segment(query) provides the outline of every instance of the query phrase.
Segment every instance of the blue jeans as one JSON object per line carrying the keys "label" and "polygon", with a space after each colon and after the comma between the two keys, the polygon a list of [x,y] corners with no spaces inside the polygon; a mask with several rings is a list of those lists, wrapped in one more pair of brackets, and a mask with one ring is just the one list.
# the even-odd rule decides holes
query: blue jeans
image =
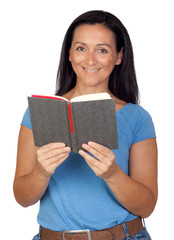
{"label": "blue jeans", "polygon": [[[126,224],[123,223],[123,225],[125,232],[127,238],[121,239],[124,240],[151,240],[151,238],[146,229],[147,228],[142,228],[144,229],[140,232],[136,234],[132,237],[129,237],[129,234],[127,230]],[[40,234],[38,234],[31,240],[43,240],[40,238]]]}
{"label": "blue jeans", "polygon": [[129,234],[125,232],[127,238],[121,239],[124,240],[151,240],[151,238],[149,234],[146,229],[147,228],[142,228],[144,229],[140,232],[131,237],[129,237]]}

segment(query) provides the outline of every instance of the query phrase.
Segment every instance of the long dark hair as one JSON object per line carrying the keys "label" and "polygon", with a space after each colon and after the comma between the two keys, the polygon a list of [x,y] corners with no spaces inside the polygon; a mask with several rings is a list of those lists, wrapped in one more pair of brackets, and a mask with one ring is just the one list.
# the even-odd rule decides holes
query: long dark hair
{"label": "long dark hair", "polygon": [[104,11],[95,10],[97,11],[90,11],[83,14],[76,18],[71,24],[67,31],[63,42],[60,59],[59,66],[57,74],[56,91],[56,95],[62,95],[71,90],[76,84],[76,76],[72,68],[71,64],[69,60],[69,52],[73,38],[74,30],[79,26],[85,24],[102,24],[112,31],[115,35],[117,53],[123,48],[123,59],[121,64],[115,66],[110,76],[109,83],[109,90],[118,98],[127,102],[134,103],[138,103],[139,99],[138,98],[139,93],[138,88],[135,71],[134,64],[134,60],[132,46],[129,35],[126,29],[118,18],[112,14]]}

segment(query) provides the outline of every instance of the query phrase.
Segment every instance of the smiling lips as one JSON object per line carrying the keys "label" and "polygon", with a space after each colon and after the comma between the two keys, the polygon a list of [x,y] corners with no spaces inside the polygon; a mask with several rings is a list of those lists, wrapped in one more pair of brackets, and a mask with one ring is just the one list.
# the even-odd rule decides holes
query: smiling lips
{"label": "smiling lips", "polygon": [[94,72],[96,72],[100,70],[102,68],[94,69],[88,69],[84,67],[82,67],[85,71],[93,73]]}

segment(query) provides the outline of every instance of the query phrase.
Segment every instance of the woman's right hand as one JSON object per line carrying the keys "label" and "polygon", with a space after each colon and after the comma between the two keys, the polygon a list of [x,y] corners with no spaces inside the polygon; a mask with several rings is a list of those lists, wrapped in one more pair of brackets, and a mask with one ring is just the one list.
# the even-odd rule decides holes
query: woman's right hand
{"label": "woman's right hand", "polygon": [[40,200],[44,194],[48,186],[51,175],[55,172],[56,168],[65,161],[71,151],[70,147],[66,147],[64,143],[51,143],[43,146],[39,148],[34,145],[33,133],[32,130],[22,125],[20,129],[18,144],[17,163],[15,176],[14,181],[14,194],[16,199],[18,203],[25,207],[30,206],[34,204]]}
{"label": "woman's right hand", "polygon": [[37,161],[36,166],[43,177],[51,177],[54,173],[57,167],[63,163],[67,158],[68,157],[71,150],[71,148],[70,147],[66,147],[64,143],[59,143],[52,143],[45,145],[41,147],[37,150]]}

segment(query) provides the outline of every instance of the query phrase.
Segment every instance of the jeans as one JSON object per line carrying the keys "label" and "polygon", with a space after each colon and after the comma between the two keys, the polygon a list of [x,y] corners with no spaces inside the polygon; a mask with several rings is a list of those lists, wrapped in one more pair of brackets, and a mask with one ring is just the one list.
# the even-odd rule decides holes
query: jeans
{"label": "jeans", "polygon": [[149,234],[145,228],[142,228],[144,229],[140,232],[131,237],[124,238],[123,240],[151,240],[151,238]]}
{"label": "jeans", "polygon": [[40,234],[38,234],[34,236],[32,240],[42,240],[39,235]]}
{"label": "jeans", "polygon": [[[142,228],[144,229],[140,232],[131,237],[130,237],[128,232],[127,229],[126,225],[124,222],[123,225],[124,229],[126,236],[127,237],[121,240],[151,240],[151,238],[146,229],[147,228]],[[43,240],[40,238],[40,234],[38,234],[31,240]]]}

